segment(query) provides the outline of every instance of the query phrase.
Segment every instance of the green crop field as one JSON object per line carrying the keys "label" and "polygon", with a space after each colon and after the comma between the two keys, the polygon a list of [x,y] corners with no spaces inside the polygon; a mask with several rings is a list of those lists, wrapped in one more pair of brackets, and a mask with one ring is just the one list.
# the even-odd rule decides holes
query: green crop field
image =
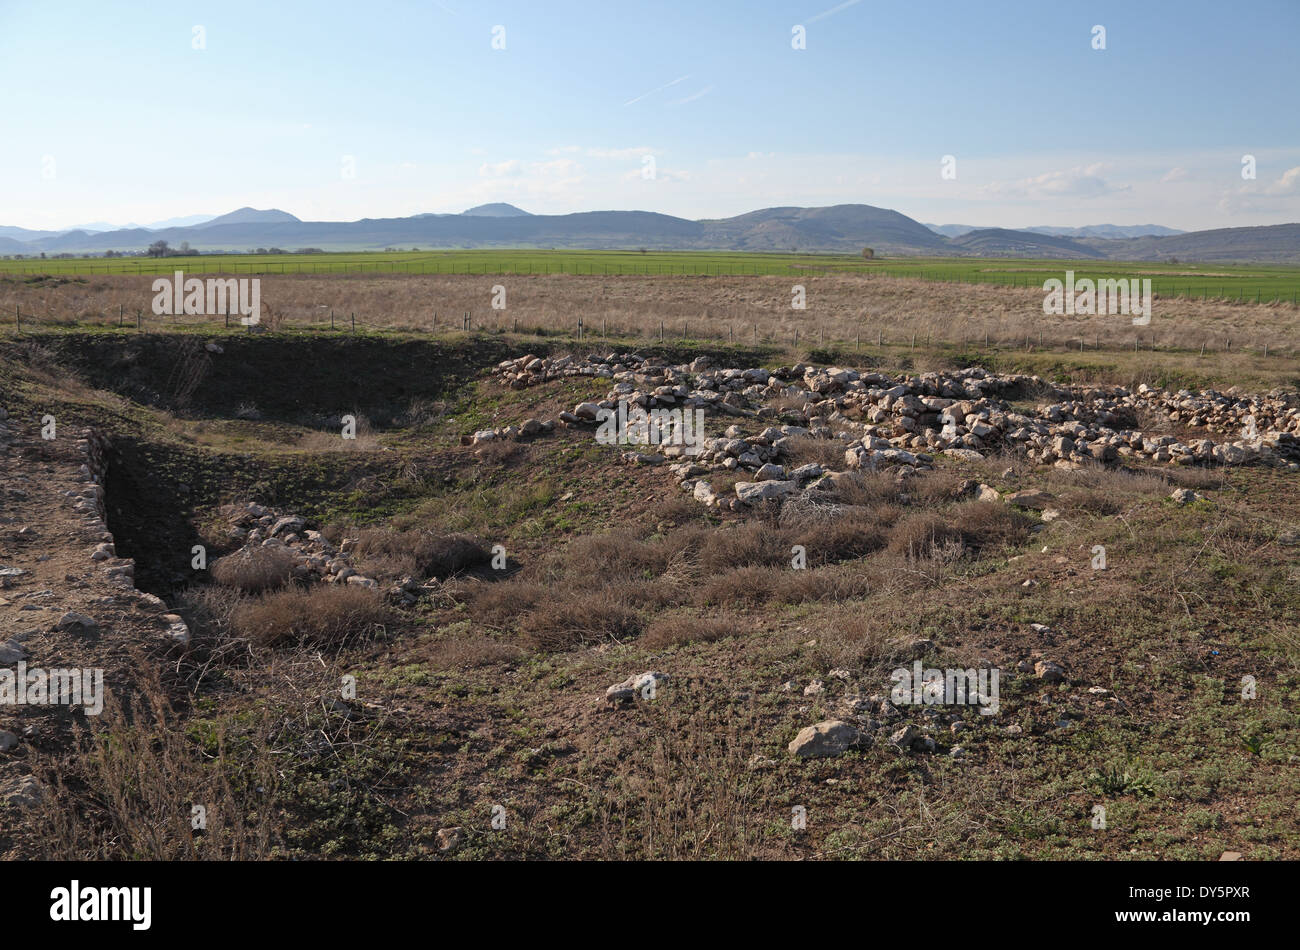
{"label": "green crop field", "polygon": [[506,249],[467,250],[256,255],[246,254],[151,258],[0,260],[0,274],[53,275],[172,274],[176,269],[196,274],[276,274],[357,273],[519,275],[567,274],[582,275],[793,276],[823,273],[866,273],[873,267],[857,255],[825,255],[679,251],[667,252]]}
{"label": "green crop field", "polygon": [[1047,278],[1064,279],[1067,269],[1078,279],[1151,279],[1153,292],[1159,296],[1233,300],[1243,302],[1300,301],[1300,267],[1283,265],[1224,265],[1018,259],[911,258],[865,260],[856,255],[687,251],[599,251],[516,249],[464,250],[251,255],[247,254],[151,258],[145,257],[0,260],[0,276],[77,275],[169,275],[178,269],[190,274],[256,275],[285,274],[545,275],[556,274],[604,276],[788,276],[848,275],[912,278],[934,281],[994,284],[1040,289]]}
{"label": "green crop field", "polygon": [[1153,292],[1162,297],[1185,297],[1256,302],[1284,301],[1293,303],[1300,302],[1300,267],[1292,265],[1231,265],[1188,263],[1122,262],[1089,260],[917,258],[882,260],[867,265],[873,272],[896,277],[919,277],[927,280],[1007,285],[1019,287],[1042,289],[1044,281],[1053,278],[1064,281],[1067,271],[1073,271],[1075,282],[1084,279],[1150,279]]}

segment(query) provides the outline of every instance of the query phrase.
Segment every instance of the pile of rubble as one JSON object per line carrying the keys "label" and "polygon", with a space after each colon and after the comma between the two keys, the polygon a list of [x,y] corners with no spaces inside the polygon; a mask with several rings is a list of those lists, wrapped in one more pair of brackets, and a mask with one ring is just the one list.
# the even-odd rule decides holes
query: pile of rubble
{"label": "pile of rubble", "polygon": [[[770,423],[755,436],[732,424],[721,437],[705,438],[697,446],[659,445],[653,453],[626,453],[627,460],[655,464],[672,461],[671,473],[703,503],[732,508],[800,492],[831,476],[814,463],[788,471],[782,463],[791,437],[836,439],[845,443],[845,468],[855,470],[903,466],[918,470],[931,469],[937,454],[975,461],[997,453],[1012,453],[1039,464],[1064,468],[1129,459],[1174,464],[1279,464],[1300,471],[1300,396],[1279,390],[1263,396],[1211,391],[1197,392],[1054,385],[1035,375],[990,373],[978,367],[952,372],[900,376],[802,364],[774,370],[719,368],[707,357],[671,367],[630,352],[603,356],[542,358],[531,355],[501,363],[496,372],[503,383],[517,390],[555,379],[585,376],[611,380],[611,388],[601,402],[585,402],[559,416],[559,423],[571,427],[596,424],[603,410],[617,410],[620,402],[646,410],[703,409],[707,415],[719,414]],[[1186,439],[1138,430],[1139,413],[1165,418],[1184,429],[1205,429],[1205,438]],[[700,477],[719,470],[752,472],[753,478],[735,485],[735,498],[722,498]],[[554,423],[531,420],[516,430],[477,432],[473,441],[544,434]],[[1033,408],[1022,408],[1031,399],[1045,400]]]}
{"label": "pile of rubble", "polygon": [[[227,536],[241,542],[241,547],[226,558],[252,560],[258,551],[276,549],[288,552],[292,558],[291,575],[296,581],[349,585],[373,590],[380,588],[377,581],[360,573],[352,564],[357,539],[344,538],[336,548],[320,531],[308,529],[303,518],[294,514],[280,514],[255,502],[228,506],[222,511],[228,521]],[[385,592],[389,598],[407,604],[414,604],[420,584],[415,578],[407,577]]]}

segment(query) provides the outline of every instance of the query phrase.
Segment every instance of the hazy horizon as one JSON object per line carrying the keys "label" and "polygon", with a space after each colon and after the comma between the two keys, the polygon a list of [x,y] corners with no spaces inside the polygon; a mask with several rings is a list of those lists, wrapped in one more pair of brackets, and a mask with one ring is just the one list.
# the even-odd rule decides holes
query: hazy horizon
{"label": "hazy horizon", "polygon": [[[291,208],[278,207],[254,208],[249,204],[213,214],[179,215],[180,218],[204,218],[192,225],[172,224],[158,222],[151,224],[124,224],[105,227],[108,222],[95,222],[91,224],[39,229],[51,231],[95,230],[99,231],[140,229],[155,230],[194,226],[234,212],[249,209],[257,211],[282,211],[293,215],[304,222],[350,223],[359,219],[306,218],[296,214]],[[888,208],[912,218],[927,227],[941,227],[1004,228],[1019,230],[1033,228],[1136,227],[1164,225],[1158,221],[1097,221],[1062,223],[1036,223],[1016,225],[996,225],[951,221],[922,221],[901,208]],[[497,202],[489,201],[480,204],[509,204],[531,215],[547,214],[554,215],[600,212],[640,212],[661,213],[652,208],[586,208],[545,212],[534,212],[510,202]],[[402,218],[425,214],[444,215],[459,215],[474,208],[465,208],[458,211],[413,211],[408,214],[385,217]],[[25,226],[0,222],[0,226],[21,227]],[[777,204],[767,207],[795,207]],[[753,208],[741,214],[765,209]],[[702,217],[688,220],[710,220]],[[861,204],[858,202],[846,202],[843,204]],[[371,219],[378,216],[366,215]],[[1279,223],[1300,223],[1288,221]]]}

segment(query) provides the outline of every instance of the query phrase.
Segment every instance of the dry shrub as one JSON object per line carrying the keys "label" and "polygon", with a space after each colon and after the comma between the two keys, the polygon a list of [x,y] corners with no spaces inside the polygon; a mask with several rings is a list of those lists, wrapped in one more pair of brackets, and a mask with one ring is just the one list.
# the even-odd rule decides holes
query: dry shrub
{"label": "dry shrub", "polygon": [[466,595],[471,607],[471,613],[479,622],[495,626],[500,626],[531,610],[550,593],[545,585],[518,580],[505,580],[500,582],[477,584],[467,590]]}
{"label": "dry shrub", "polygon": [[847,607],[834,607],[831,612],[817,621],[815,627],[820,631],[813,651],[824,668],[844,668],[852,670],[868,670],[889,660],[891,652],[889,624],[860,610]]}
{"label": "dry shrub", "polygon": [[416,551],[417,562],[421,572],[433,577],[444,578],[489,562],[491,558],[491,551],[483,542],[471,536],[462,534],[430,535]]}
{"label": "dry shrub", "polygon": [[961,544],[960,534],[948,518],[934,511],[908,512],[894,525],[887,548],[889,553],[913,559],[927,559],[939,556],[941,552],[947,553],[954,544]]}
{"label": "dry shrub", "polygon": [[781,528],[812,529],[831,523],[844,515],[844,506],[838,504],[830,494],[807,492],[790,497],[782,507],[777,522]]}
{"label": "dry shrub", "polygon": [[1110,516],[1122,512],[1133,501],[1133,496],[1127,496],[1110,491],[1098,489],[1082,488],[1062,493],[1057,507],[1064,510],[1084,512],[1100,516]]}
{"label": "dry shrub", "polygon": [[960,488],[967,481],[955,473],[946,471],[932,471],[921,475],[911,480],[904,489],[909,495],[913,504],[928,507],[935,507],[943,505],[959,497]]}
{"label": "dry shrub", "polygon": [[444,578],[490,561],[490,550],[478,539],[462,534],[441,535],[426,531],[394,531],[388,527],[358,531],[355,552],[365,567],[375,575],[388,578],[410,575]]}
{"label": "dry shrub", "polygon": [[702,605],[761,605],[770,602],[779,582],[781,570],[770,567],[750,566],[740,568],[707,578],[701,584],[696,595],[696,603]]}
{"label": "dry shrub", "polygon": [[793,570],[779,576],[772,598],[774,602],[789,604],[810,602],[843,601],[862,598],[870,593],[871,587],[867,574],[848,566]]}
{"label": "dry shrub", "polygon": [[449,639],[434,646],[429,662],[433,668],[442,670],[475,668],[500,663],[514,663],[523,655],[519,647],[485,636],[480,635],[466,638]]}
{"label": "dry shrub", "polygon": [[884,548],[889,540],[888,526],[877,520],[875,512],[863,509],[842,510],[840,517],[825,524],[804,528],[793,536],[793,543],[805,547],[810,565],[823,564],[858,558]]}
{"label": "dry shrub", "polygon": [[642,621],[637,613],[624,605],[612,591],[603,590],[562,595],[551,595],[526,616],[521,626],[522,632],[530,643],[538,649],[555,651],[570,649],[586,644],[610,640],[618,642],[636,637],[641,631]]}
{"label": "dry shrub", "polygon": [[291,551],[282,546],[243,548],[214,562],[211,568],[213,579],[223,585],[247,593],[256,594],[283,587],[291,581],[295,558]]}
{"label": "dry shrub", "polygon": [[787,470],[811,463],[818,463],[828,469],[836,470],[843,467],[845,460],[845,444],[837,439],[816,438],[811,436],[793,436],[786,439],[787,457],[785,464]]}
{"label": "dry shrub", "polygon": [[893,474],[886,471],[859,471],[837,480],[837,495],[840,502],[845,505],[863,507],[873,507],[897,504],[902,491]]}
{"label": "dry shrub", "polygon": [[324,647],[339,647],[351,640],[373,634],[389,620],[390,612],[377,592],[356,586],[319,586],[311,588],[275,591],[237,605],[231,617],[232,633],[266,647],[289,642]]}
{"label": "dry shrub", "polygon": [[729,637],[742,635],[752,627],[742,618],[729,613],[711,617],[697,617],[678,615],[656,619],[649,626],[640,641],[650,648],[659,649],[696,642],[711,642]]}
{"label": "dry shrub", "polygon": [[666,569],[672,554],[670,546],[664,543],[641,541],[629,530],[616,530],[611,532],[577,538],[566,547],[562,556],[564,576],[572,578],[586,578],[590,576],[594,565],[617,565],[620,577],[647,578],[661,575]]}
{"label": "dry shrub", "polygon": [[1026,541],[1033,521],[1027,516],[1011,507],[998,502],[969,501],[956,506],[948,515],[964,544],[980,552]]}
{"label": "dry shrub", "polygon": [[660,501],[650,513],[648,520],[655,526],[666,524],[676,527],[701,520],[701,508],[688,493],[671,494]]}
{"label": "dry shrub", "polygon": [[677,578],[667,574],[659,578],[620,584],[619,595],[624,602],[639,609],[658,610],[690,603],[693,599],[692,589],[696,582],[693,578]]}
{"label": "dry shrub", "polygon": [[1001,503],[973,501],[958,505],[946,512],[924,511],[906,513],[894,526],[887,549],[890,553],[914,559],[931,559],[947,560],[962,553],[964,548],[977,551],[1025,541],[1031,521],[1028,517]]}
{"label": "dry shrub", "polygon": [[751,520],[736,525],[728,529],[717,529],[707,535],[700,549],[700,565],[702,570],[716,574],[735,567],[749,567],[772,566],[788,562],[791,555],[789,538],[781,531],[760,520]]}
{"label": "dry shrub", "polygon": [[507,439],[496,439],[479,444],[474,450],[474,454],[481,462],[491,465],[504,466],[517,460],[522,456],[526,458],[528,451],[526,445]]}

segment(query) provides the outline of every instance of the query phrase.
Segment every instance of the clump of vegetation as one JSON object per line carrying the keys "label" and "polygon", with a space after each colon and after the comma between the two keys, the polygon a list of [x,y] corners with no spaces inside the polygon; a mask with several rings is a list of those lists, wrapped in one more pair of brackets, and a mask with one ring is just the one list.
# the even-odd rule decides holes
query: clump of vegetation
{"label": "clump of vegetation", "polygon": [[319,647],[338,648],[351,641],[378,633],[389,621],[392,614],[375,591],[353,586],[319,586],[305,589],[289,589],[271,592],[239,603],[231,614],[231,630],[234,635],[264,646],[295,643]]}
{"label": "clump of vegetation", "polygon": [[211,572],[213,579],[220,584],[250,594],[257,594],[284,587],[291,582],[295,559],[291,551],[285,548],[272,546],[243,548],[212,563]]}
{"label": "clump of vegetation", "polygon": [[467,534],[441,534],[429,531],[398,531],[388,528],[372,528],[359,531],[354,552],[361,564],[375,575],[394,578],[406,575],[444,579],[485,564],[491,559],[491,550],[480,540]]}

